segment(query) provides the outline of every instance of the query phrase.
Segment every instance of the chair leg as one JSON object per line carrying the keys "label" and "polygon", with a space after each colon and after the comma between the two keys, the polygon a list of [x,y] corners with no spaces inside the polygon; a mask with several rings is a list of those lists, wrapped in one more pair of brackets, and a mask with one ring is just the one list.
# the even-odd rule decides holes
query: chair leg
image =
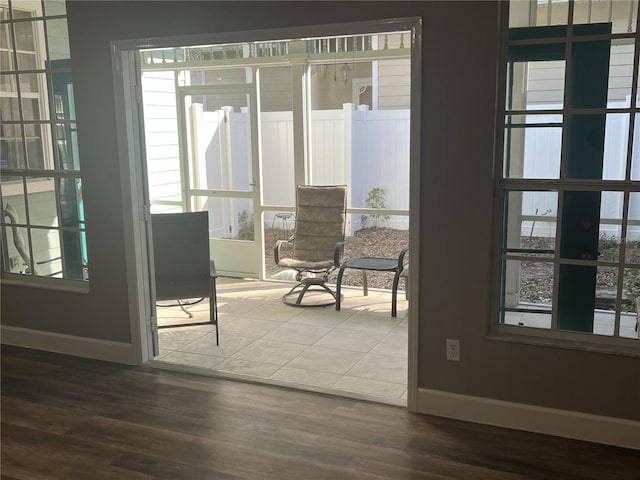
{"label": "chair leg", "polygon": [[178,299],[177,302],[178,305],[185,314],[187,314],[188,318],[193,318],[193,314],[187,310],[186,309],[184,305],[180,299]]}
{"label": "chair leg", "polygon": [[405,299],[408,300],[409,300],[409,295],[408,297],[409,289],[409,279],[407,275],[405,278],[405,283],[404,281],[405,287]]}
{"label": "chair leg", "polygon": [[[317,279],[311,279],[298,283],[291,288],[287,294],[283,295],[282,300],[285,304],[298,307],[322,307],[335,304],[338,297],[335,292],[330,289],[325,283],[326,279],[315,278]],[[303,304],[302,302],[303,298],[308,291],[318,291],[320,288],[331,296],[331,300],[324,301],[311,304]],[[295,301],[288,298],[294,295],[296,296]]]}
{"label": "chair leg", "polygon": [[363,290],[363,294],[364,296],[368,296],[368,283],[367,272],[366,270],[362,270],[362,276]]}
{"label": "chair leg", "polygon": [[343,276],[345,270],[345,266],[344,264],[340,267],[339,272],[337,277],[336,292],[336,296],[335,294],[336,300],[336,311],[340,311],[341,307],[341,288]]}
{"label": "chair leg", "polygon": [[219,345],[219,331],[218,316],[217,303],[216,282],[215,278],[211,278],[211,282],[209,302],[210,318],[210,322],[215,325],[216,331],[216,345]]}
{"label": "chair leg", "polygon": [[392,317],[396,317],[397,315],[397,291],[400,277],[400,273],[401,272],[397,271],[394,276],[392,288],[392,300],[391,313]]}
{"label": "chair leg", "polygon": [[308,290],[310,288],[310,284],[305,284],[301,290],[298,296],[296,301],[296,305],[300,305],[305,294]]}

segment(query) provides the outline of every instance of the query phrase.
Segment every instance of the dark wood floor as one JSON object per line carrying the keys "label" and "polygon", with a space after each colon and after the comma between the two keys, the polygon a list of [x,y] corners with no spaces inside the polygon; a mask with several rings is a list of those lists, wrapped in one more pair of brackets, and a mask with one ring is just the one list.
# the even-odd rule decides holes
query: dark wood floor
{"label": "dark wood floor", "polygon": [[1,479],[174,479],[293,479],[297,480],[318,479],[640,479],[640,452],[409,413],[403,408],[319,395],[304,392],[146,368],[137,368],[18,348],[3,346],[1,360]]}

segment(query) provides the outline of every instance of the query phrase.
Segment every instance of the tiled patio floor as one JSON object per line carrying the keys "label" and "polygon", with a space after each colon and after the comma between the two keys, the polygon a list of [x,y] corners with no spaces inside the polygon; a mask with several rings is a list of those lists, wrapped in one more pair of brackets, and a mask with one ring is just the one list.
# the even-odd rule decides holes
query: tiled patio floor
{"label": "tiled patio floor", "polygon": [[[220,346],[215,345],[215,327],[211,325],[159,329],[160,355],[155,359],[165,364],[178,365],[250,379],[332,393],[352,395],[399,405],[406,405],[408,332],[407,305],[403,292],[399,292],[398,318],[391,318],[391,292],[369,290],[369,296],[363,297],[361,289],[343,288],[344,298],[341,311],[337,312],[334,307],[298,308],[283,304],[280,297],[290,289],[291,284],[221,278],[217,286],[220,333]],[[209,318],[207,300],[186,308],[195,316],[190,320],[179,307],[158,307],[159,324],[183,323],[187,321],[205,321]]]}

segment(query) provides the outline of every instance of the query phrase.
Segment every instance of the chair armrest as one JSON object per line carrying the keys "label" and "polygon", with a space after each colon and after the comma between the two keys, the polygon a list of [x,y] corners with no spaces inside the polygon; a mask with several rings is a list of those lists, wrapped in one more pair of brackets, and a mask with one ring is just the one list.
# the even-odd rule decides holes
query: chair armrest
{"label": "chair armrest", "polygon": [[341,263],[344,251],[344,247],[347,243],[348,242],[345,241],[341,242],[337,242],[335,247],[334,254],[334,263],[335,267],[339,267]]}
{"label": "chair armrest", "polygon": [[278,240],[274,248],[274,260],[276,265],[278,265],[280,261],[281,256],[280,251],[283,245],[288,244],[289,244],[293,241],[293,237],[292,237],[288,240]]}
{"label": "chair armrest", "polygon": [[404,265],[405,263],[404,259],[409,250],[409,248],[404,248],[400,251],[398,259],[398,271],[400,272],[404,269]]}

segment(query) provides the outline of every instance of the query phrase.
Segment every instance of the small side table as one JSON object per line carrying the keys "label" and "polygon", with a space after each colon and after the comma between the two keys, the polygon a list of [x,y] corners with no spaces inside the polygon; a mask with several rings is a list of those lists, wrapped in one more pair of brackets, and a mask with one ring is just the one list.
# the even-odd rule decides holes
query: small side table
{"label": "small side table", "polygon": [[367,274],[367,270],[374,271],[382,271],[395,272],[392,291],[392,300],[391,313],[392,317],[397,317],[397,289],[400,276],[404,267],[402,258],[404,254],[400,260],[396,259],[369,257],[357,257],[346,260],[340,267],[337,279],[336,292],[336,310],[339,311],[341,306],[341,296],[340,294],[342,283],[343,274],[346,269],[353,269],[362,270],[363,286],[363,292],[366,297],[368,295]]}

